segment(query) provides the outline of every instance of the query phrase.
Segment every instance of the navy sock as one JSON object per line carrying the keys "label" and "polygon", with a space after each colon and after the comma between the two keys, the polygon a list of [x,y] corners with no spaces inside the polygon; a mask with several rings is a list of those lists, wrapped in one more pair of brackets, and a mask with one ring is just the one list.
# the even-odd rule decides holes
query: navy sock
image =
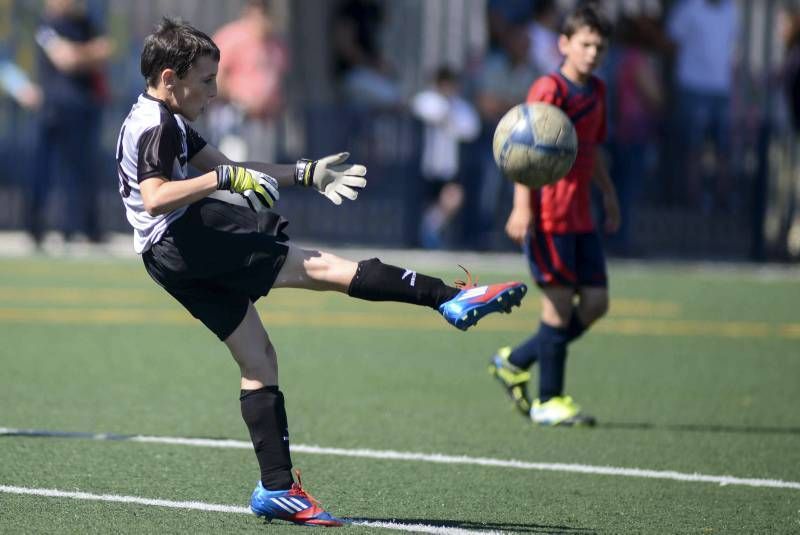
{"label": "navy sock", "polygon": [[290,488],[294,482],[291,473],[292,466],[289,449],[288,426],[283,395],[277,386],[267,386],[256,390],[242,390],[240,397],[242,416],[248,428],[260,468],[262,485],[268,490],[285,490]]}
{"label": "navy sock", "polygon": [[544,403],[551,398],[562,395],[564,386],[564,373],[567,354],[567,347],[570,335],[567,328],[557,328],[541,322],[538,335],[539,341],[538,351],[539,361],[539,400]]}
{"label": "navy sock", "polygon": [[[538,333],[513,349],[508,361],[518,368],[525,370],[529,369],[539,358],[539,352],[538,347],[542,340]],[[586,328],[578,317],[577,310],[573,309],[569,324],[566,329],[567,337],[567,343],[570,343],[581,336],[585,332]]]}
{"label": "navy sock", "polygon": [[371,301],[394,301],[426,306],[436,309],[443,303],[454,297],[460,290],[447,285],[440,279],[432,277],[409,270],[385,264],[376,258],[359,262],[357,271],[348,289],[348,295],[358,298]]}
{"label": "navy sock", "polygon": [[577,310],[574,307],[572,313],[569,324],[567,327],[568,342],[572,342],[574,340],[578,338],[584,333],[587,328],[582,322],[578,316]]}
{"label": "navy sock", "polygon": [[537,361],[538,357],[539,333],[536,334],[512,350],[508,360],[511,364],[522,370],[527,370]]}

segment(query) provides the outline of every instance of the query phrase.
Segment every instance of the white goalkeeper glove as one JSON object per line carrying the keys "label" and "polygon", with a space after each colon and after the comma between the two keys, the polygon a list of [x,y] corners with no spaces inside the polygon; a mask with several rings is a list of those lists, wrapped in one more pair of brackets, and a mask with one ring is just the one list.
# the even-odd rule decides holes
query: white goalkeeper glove
{"label": "white goalkeeper glove", "polygon": [[270,209],[279,198],[277,181],[269,175],[237,165],[220,165],[216,167],[218,184],[217,189],[230,191],[243,195],[252,209],[257,212]]}
{"label": "white goalkeeper glove", "polygon": [[350,155],[347,151],[338,154],[327,156],[317,160],[302,159],[297,162],[295,173],[295,183],[302,186],[308,187],[312,186],[325,196],[336,205],[342,204],[342,196],[353,201],[357,198],[359,190],[365,187],[367,182],[365,176],[367,171],[365,166],[356,164],[344,164]]}

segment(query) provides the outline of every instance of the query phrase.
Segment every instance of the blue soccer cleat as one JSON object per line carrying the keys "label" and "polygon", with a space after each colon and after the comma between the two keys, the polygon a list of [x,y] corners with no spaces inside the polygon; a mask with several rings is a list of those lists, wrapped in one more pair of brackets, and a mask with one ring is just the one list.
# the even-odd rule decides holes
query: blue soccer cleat
{"label": "blue soccer cleat", "polygon": [[302,488],[299,471],[296,471],[298,482],[293,484],[289,490],[275,491],[270,491],[264,488],[260,480],[251,496],[250,507],[251,511],[258,517],[263,517],[270,521],[274,519],[284,520],[295,524],[309,526],[340,527],[348,522],[333,516],[324,510],[316,500]]}
{"label": "blue soccer cleat", "polygon": [[467,273],[468,281],[456,281],[456,285],[462,290],[452,298],[439,306],[438,310],[449,323],[461,330],[465,330],[474,325],[484,316],[493,312],[501,312],[510,313],[513,306],[520,306],[522,299],[527,291],[527,286],[520,282],[510,282],[481,286],[473,284],[471,275],[468,270],[460,266]]}

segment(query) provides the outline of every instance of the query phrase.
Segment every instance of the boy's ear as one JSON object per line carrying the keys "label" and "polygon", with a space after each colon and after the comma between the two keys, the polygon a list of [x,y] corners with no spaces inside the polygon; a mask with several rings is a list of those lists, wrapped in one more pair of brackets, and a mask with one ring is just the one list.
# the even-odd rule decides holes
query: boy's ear
{"label": "boy's ear", "polygon": [[569,43],[569,37],[564,34],[560,34],[558,40],[558,47],[560,52],[563,56],[567,55]]}
{"label": "boy's ear", "polygon": [[178,79],[178,77],[174,69],[166,68],[161,73],[161,80],[162,84],[165,88],[170,89],[174,86]]}

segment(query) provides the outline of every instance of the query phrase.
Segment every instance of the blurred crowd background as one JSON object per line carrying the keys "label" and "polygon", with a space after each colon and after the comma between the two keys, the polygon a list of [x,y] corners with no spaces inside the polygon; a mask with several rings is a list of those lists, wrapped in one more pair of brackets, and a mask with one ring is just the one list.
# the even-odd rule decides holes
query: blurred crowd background
{"label": "blurred crowd background", "polygon": [[[25,230],[38,245],[54,233],[66,240],[102,241],[112,232],[128,232],[117,188],[115,145],[119,126],[144,85],[138,68],[142,41],[161,16],[179,16],[213,36],[221,49],[218,100],[195,128],[232,158],[286,161],[347,150],[369,167],[370,184],[356,203],[336,209],[319,196],[291,190],[283,191],[280,211],[290,218],[293,238],[327,243],[505,251],[515,248],[502,232],[511,204],[512,186],[499,175],[491,156],[491,135],[500,116],[524,98],[534,78],[558,68],[557,33],[561,18],[578,0],[226,0],[0,0],[0,229]],[[598,2],[615,23],[614,36],[600,75],[608,85],[609,140],[606,148],[623,209],[623,229],[607,241],[609,254],[623,257],[794,260],[800,258],[800,186],[798,138],[800,95],[800,13],[792,1],[776,0],[606,0]]]}

